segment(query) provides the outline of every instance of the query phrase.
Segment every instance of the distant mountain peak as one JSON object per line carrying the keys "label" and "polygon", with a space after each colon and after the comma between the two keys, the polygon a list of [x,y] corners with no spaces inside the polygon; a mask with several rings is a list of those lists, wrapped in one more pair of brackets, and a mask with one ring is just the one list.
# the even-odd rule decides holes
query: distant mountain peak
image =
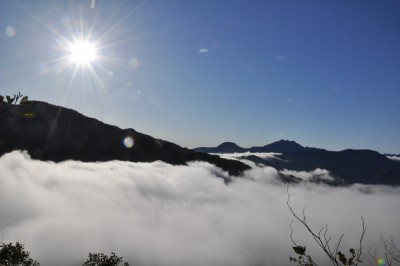
{"label": "distant mountain peak", "polygon": [[200,152],[209,153],[241,153],[246,151],[247,150],[237,145],[236,143],[232,142],[224,142],[222,143],[216,147],[204,147],[194,148],[193,150]]}
{"label": "distant mountain peak", "polygon": [[236,144],[237,143],[231,142],[225,142],[221,143],[218,147],[219,148],[227,148],[231,147],[238,148],[239,146],[239,148],[241,147]]}
{"label": "distant mountain peak", "polygon": [[293,152],[303,150],[304,148],[303,146],[294,141],[286,140],[282,139],[280,140],[261,147],[253,147],[248,150],[251,152],[275,152],[280,153],[289,152]]}
{"label": "distant mountain peak", "polygon": [[260,147],[243,148],[232,142],[224,142],[216,147],[204,147],[194,148],[194,150],[207,153],[229,153],[254,152],[259,152],[257,153],[266,152],[274,152],[278,153],[289,152],[299,151],[304,149],[304,147],[294,141],[286,140],[282,139],[273,143]]}
{"label": "distant mountain peak", "polygon": [[299,144],[295,141],[282,139],[273,143],[292,143]]}

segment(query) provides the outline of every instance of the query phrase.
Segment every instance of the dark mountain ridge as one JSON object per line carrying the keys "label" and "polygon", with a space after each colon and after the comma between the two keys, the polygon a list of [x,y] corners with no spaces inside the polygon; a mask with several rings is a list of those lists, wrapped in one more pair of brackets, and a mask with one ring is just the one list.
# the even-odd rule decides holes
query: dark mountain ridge
{"label": "dark mountain ridge", "polygon": [[252,152],[256,153],[257,152],[275,152],[279,153],[284,152],[291,152],[305,149],[304,147],[294,141],[284,140],[283,139],[260,147],[243,148],[232,142],[225,142],[216,147],[202,147],[194,148],[193,150],[201,152],[212,153],[235,153]]}
{"label": "dark mountain ridge", "polygon": [[[131,129],[122,129],[85,116],[74,110],[38,101],[33,101],[28,104],[9,105],[3,101],[0,105],[0,156],[14,150],[27,150],[31,157],[35,159],[55,161],[57,162],[71,159],[85,162],[119,160],[138,162],[151,162],[159,160],[176,165],[186,164],[191,161],[204,161],[214,164],[233,175],[238,175],[250,167],[238,161],[222,159],[220,157],[194,151],[163,140],[154,138]],[[132,147],[123,144],[127,137],[131,143]]]}
{"label": "dark mountain ridge", "polygon": [[211,153],[242,153],[247,151],[247,150],[239,146],[235,143],[231,142],[225,142],[216,147],[204,147],[194,148],[193,150],[200,152]]}
{"label": "dark mountain ridge", "polygon": [[294,141],[284,140],[282,138],[282,140],[274,142],[270,144],[260,147],[253,147],[248,150],[251,152],[274,152],[278,153],[291,152],[303,150],[305,149],[304,147]]}
{"label": "dark mountain ridge", "polygon": [[300,151],[284,153],[277,157],[281,159],[267,162],[271,166],[279,170],[286,169],[301,171],[311,171],[317,168],[325,169],[329,170],[332,175],[340,179],[345,184],[351,184],[355,183],[370,184],[400,185],[400,163],[389,159],[376,151],[368,150],[359,150],[349,149],[337,152],[317,149],[307,149]]}
{"label": "dark mountain ridge", "polygon": [[[400,185],[400,161],[393,160],[384,155],[372,150],[358,150],[350,149],[339,151],[332,151],[316,148],[304,147],[294,141],[282,140],[260,147],[254,147],[246,149],[241,147],[236,152],[242,151],[256,153],[268,152],[281,153],[277,156],[266,159],[255,155],[243,155],[241,158],[249,160],[255,163],[273,167],[280,171],[284,169],[298,171],[312,171],[318,168],[328,170],[336,179],[335,184],[339,185],[356,183],[371,184]],[[218,147],[214,148],[206,148],[216,153],[224,153]],[[196,148],[195,150],[200,151],[204,150],[204,148]]]}
{"label": "dark mountain ridge", "polygon": [[[56,161],[77,160],[85,162],[117,160],[140,162],[151,162],[159,160],[176,165],[186,164],[191,161],[205,161],[220,167],[231,175],[238,175],[251,167],[239,161],[223,159],[216,155],[206,154],[211,153],[275,152],[280,154],[268,159],[252,155],[243,155],[243,157],[256,163],[274,167],[279,171],[285,169],[299,171],[311,171],[317,168],[326,169],[336,178],[337,184],[350,184],[354,183],[400,185],[400,161],[390,159],[386,156],[371,150],[357,150],[329,151],[322,149],[304,147],[294,141],[282,140],[261,147],[243,148],[232,142],[226,142],[214,148],[198,148],[194,150],[183,148],[173,143],[159,139],[140,133],[133,129],[122,129],[85,116],[73,110],[39,101],[33,101],[29,104],[9,105],[5,102],[0,103],[0,156],[14,150],[27,150],[31,157],[35,159]],[[293,177],[282,177],[289,180]]]}

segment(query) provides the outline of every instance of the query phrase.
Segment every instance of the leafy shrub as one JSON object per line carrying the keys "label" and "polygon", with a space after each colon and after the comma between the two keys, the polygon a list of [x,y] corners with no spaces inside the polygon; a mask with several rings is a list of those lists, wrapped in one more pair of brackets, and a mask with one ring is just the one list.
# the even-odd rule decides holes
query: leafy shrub
{"label": "leafy shrub", "polygon": [[0,265],[3,266],[39,266],[40,264],[36,261],[35,261],[31,258],[30,257],[30,253],[24,250],[24,245],[19,243],[17,241],[15,245],[11,243],[7,244],[3,243],[0,247]]}
{"label": "leafy shrub", "polygon": [[[8,102],[9,106],[11,106],[17,104],[20,99],[19,104],[27,104],[29,103],[28,96],[24,96],[19,92],[16,96],[16,94],[12,95],[14,96],[6,95],[7,104]],[[4,96],[0,95],[0,105],[4,100]]]}
{"label": "leafy shrub", "polygon": [[[122,257],[120,257],[116,256],[116,254],[112,252],[110,257],[102,253],[89,253],[89,256],[87,260],[82,266],[117,266],[121,263],[123,262]],[[128,262],[124,262],[123,266],[129,266]]]}

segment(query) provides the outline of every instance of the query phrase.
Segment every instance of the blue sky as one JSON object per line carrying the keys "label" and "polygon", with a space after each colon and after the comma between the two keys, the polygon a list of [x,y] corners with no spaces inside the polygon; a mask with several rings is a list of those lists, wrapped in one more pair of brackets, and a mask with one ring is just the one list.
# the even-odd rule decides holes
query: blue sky
{"label": "blue sky", "polygon": [[[349,148],[365,148],[391,153],[400,153],[400,1],[264,1],[222,0],[186,1],[182,0],[154,1],[29,1],[0,1],[0,94],[24,93],[33,99],[73,108],[84,114],[124,128],[129,128],[188,147],[215,146],[224,141],[233,141],[244,147],[264,145],[280,139],[294,140],[303,145],[338,150]],[[97,58],[88,65],[77,65],[68,58],[67,44],[81,38],[97,45]]]}

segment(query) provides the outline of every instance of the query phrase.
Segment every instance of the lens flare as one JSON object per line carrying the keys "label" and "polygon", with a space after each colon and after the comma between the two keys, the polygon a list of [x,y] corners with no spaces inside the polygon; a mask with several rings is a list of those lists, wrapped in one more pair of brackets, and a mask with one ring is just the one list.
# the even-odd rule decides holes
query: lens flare
{"label": "lens flare", "polygon": [[126,148],[132,148],[134,144],[134,141],[132,137],[130,136],[128,136],[124,138],[123,143]]}
{"label": "lens flare", "polygon": [[379,258],[377,261],[377,265],[380,266],[386,265],[385,264],[385,262],[383,258]]}
{"label": "lens flare", "polygon": [[16,31],[14,27],[10,26],[8,26],[7,28],[6,26],[5,32],[8,37],[14,37],[16,35]]}

